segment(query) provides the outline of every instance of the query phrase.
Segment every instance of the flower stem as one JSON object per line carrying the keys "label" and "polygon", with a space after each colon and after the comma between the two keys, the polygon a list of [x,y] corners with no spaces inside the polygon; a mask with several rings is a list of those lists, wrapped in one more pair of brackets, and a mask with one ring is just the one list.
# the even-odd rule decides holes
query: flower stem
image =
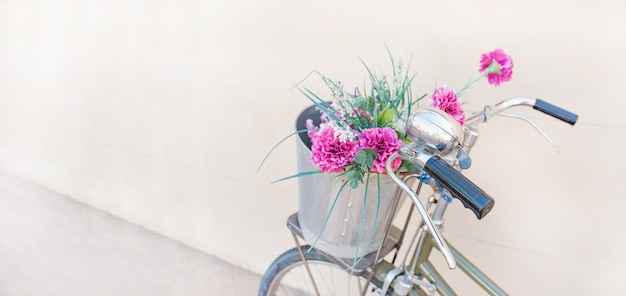
{"label": "flower stem", "polygon": [[468,88],[479,80],[486,76],[487,72],[488,71],[483,71],[481,74],[472,80],[470,80],[458,91],[457,92],[457,97],[461,97],[461,96],[465,90],[469,89]]}

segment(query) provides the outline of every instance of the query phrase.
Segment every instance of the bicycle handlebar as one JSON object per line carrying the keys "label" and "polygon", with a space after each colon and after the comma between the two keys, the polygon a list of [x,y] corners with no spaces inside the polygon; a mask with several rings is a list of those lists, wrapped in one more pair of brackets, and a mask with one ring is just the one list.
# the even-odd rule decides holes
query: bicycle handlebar
{"label": "bicycle handlebar", "polygon": [[536,99],[535,103],[533,108],[549,115],[561,120],[571,125],[575,124],[579,116],[559,107],[539,99]]}
{"label": "bicycle handlebar", "polygon": [[465,207],[470,209],[475,214],[478,219],[481,219],[489,213],[495,204],[495,200],[479,187],[472,182],[458,171],[451,166],[444,160],[437,156],[432,156],[424,165],[425,172],[435,179],[446,189],[450,192],[452,196],[460,200]]}
{"label": "bicycle handlebar", "polygon": [[414,145],[404,145],[400,150],[399,154],[402,158],[406,159],[417,165],[423,167],[425,172],[440,183],[439,184],[449,191],[452,197],[459,199],[465,207],[470,209],[480,220],[484,217],[491,211],[495,203],[494,199],[479,187],[454,168],[443,159],[418,148]]}
{"label": "bicycle handlebar", "polygon": [[[495,204],[495,200],[479,187],[460,173],[457,169],[453,168],[447,161],[426,151],[416,143],[402,145],[399,151],[386,160],[386,171],[398,185],[410,196],[423,219],[423,223],[431,234],[435,243],[443,254],[450,268],[455,268],[456,262],[447,244],[435,226],[430,216],[419,200],[415,192],[399,178],[395,174],[391,167],[392,161],[399,156],[421,167],[454,197],[458,199],[480,219],[486,216],[492,209]],[[488,121],[491,115],[496,115],[509,108],[521,105],[526,105],[570,124],[574,125],[578,119],[578,115],[539,99],[517,98],[502,101],[493,107],[488,106],[481,112],[475,113],[465,121],[469,131],[474,131],[471,126]],[[471,148],[478,134],[474,133],[471,140],[466,138],[463,144],[463,150]],[[470,143],[464,143],[469,140]]]}
{"label": "bicycle handlebar", "polygon": [[[459,199],[465,207],[470,209],[475,214],[478,219],[485,217],[491,210],[495,203],[494,199],[464,176],[456,169],[449,165],[446,160],[425,151],[414,144],[409,144],[402,147],[399,152],[400,156],[424,168],[425,172],[438,181],[438,183],[450,192],[453,197]],[[487,106],[484,110],[469,117],[466,122],[466,126],[476,125],[482,122],[486,122],[492,115],[496,115],[509,108],[522,105],[529,106],[570,124],[574,125],[578,119],[578,115],[559,107],[539,99],[521,98],[515,98],[502,101],[494,106]],[[475,141],[466,138],[465,140]],[[467,145],[464,141],[463,146]]]}
{"label": "bicycle handlebar", "polygon": [[442,159],[410,144],[401,147],[399,151],[395,153],[386,160],[386,170],[389,175],[399,186],[403,190],[409,195],[421,216],[424,224],[432,236],[435,243],[444,256],[450,269],[456,268],[456,262],[447,244],[435,226],[433,221],[424,207],[419,200],[416,193],[394,173],[391,163],[399,156],[412,162],[424,168],[425,171],[451,193],[453,197],[458,198],[463,203],[465,207],[470,208],[476,215],[480,219],[486,215],[493,207],[495,201],[481,189]]}
{"label": "bicycle handlebar", "polygon": [[529,106],[544,113],[554,117],[572,125],[576,123],[578,119],[578,115],[575,114],[557,106],[549,103],[540,99],[520,98],[515,98],[502,101],[493,106],[486,106],[482,112],[478,112],[469,117],[466,121],[466,126],[471,126],[488,121],[492,115],[496,115],[511,107],[520,106]]}

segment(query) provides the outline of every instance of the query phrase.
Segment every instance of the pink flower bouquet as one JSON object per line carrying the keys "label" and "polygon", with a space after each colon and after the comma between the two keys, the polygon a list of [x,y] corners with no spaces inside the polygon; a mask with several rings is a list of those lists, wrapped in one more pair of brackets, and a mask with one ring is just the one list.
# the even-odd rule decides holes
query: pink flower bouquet
{"label": "pink flower bouquet", "polygon": [[[320,240],[331,240],[333,246],[338,245],[334,238],[321,238],[328,221],[341,221],[342,225],[353,225],[353,221],[348,222],[345,213],[348,209],[343,207],[336,216],[331,213],[340,197],[349,197],[353,191],[363,195],[363,207],[351,207],[350,217],[359,221],[357,229],[351,227],[349,237],[358,236],[357,242],[347,245],[354,248],[355,258],[362,257],[370,251],[377,232],[377,224],[393,216],[381,213],[381,207],[389,205],[391,199],[381,197],[381,193],[395,192],[396,184],[392,182],[393,190],[381,183],[381,174],[386,174],[386,161],[407,142],[406,122],[415,109],[419,108],[420,99],[428,97],[428,105],[442,110],[449,114],[463,126],[465,122],[465,113],[458,99],[464,90],[486,76],[489,83],[496,86],[511,79],[513,63],[509,55],[498,49],[481,55],[479,70],[480,75],[467,83],[457,92],[445,86],[436,86],[432,92],[413,97],[411,86],[414,76],[409,76],[407,67],[400,61],[391,60],[394,72],[389,81],[385,75],[380,76],[366,66],[370,84],[365,91],[355,88],[349,91],[340,83],[316,72],[328,88],[329,96],[322,98],[309,89],[295,85],[314,104],[318,112],[306,121],[305,128],[297,131],[291,135],[306,133],[310,140],[311,163],[307,163],[305,167],[316,167],[313,171],[301,172],[277,181],[316,174],[329,174],[316,179],[333,179],[333,184],[325,183],[338,190],[329,198],[326,193],[319,196],[312,194],[300,198],[315,197],[301,203],[299,213],[300,225],[316,234],[307,241],[313,246]],[[421,170],[411,163],[397,157],[391,165],[394,170],[411,172]],[[366,210],[371,205],[377,206],[373,221],[370,213],[368,219],[374,223],[369,237],[365,236],[365,222]],[[317,199],[324,206],[307,208],[309,201]],[[323,213],[322,209],[330,204],[330,208],[322,224],[319,218]],[[368,187],[375,176],[377,188]],[[366,201],[369,194],[375,194],[379,197]],[[281,143],[286,140],[288,136],[275,145],[268,155]],[[330,193],[329,188],[323,187],[318,191]],[[334,246],[328,252],[335,250]]]}
{"label": "pink flower bouquet", "polygon": [[[353,189],[363,182],[364,175],[372,173],[385,173],[385,161],[408,141],[405,129],[407,119],[416,105],[422,98],[429,97],[429,105],[440,109],[448,113],[463,126],[465,122],[465,113],[458,97],[466,89],[474,83],[486,76],[489,83],[496,86],[511,79],[513,67],[513,62],[510,56],[500,49],[482,54],[480,59],[479,76],[465,85],[457,92],[445,86],[437,86],[432,93],[413,98],[411,87],[412,80],[401,62],[396,63],[391,59],[394,70],[393,81],[387,81],[386,76],[378,76],[366,66],[371,84],[370,92],[362,92],[357,88],[352,92],[347,91],[342,84],[320,74],[322,79],[330,90],[330,101],[321,98],[308,89],[297,87],[308,99],[315,103],[321,114],[321,123],[316,127],[311,119],[307,123],[307,131],[312,143],[311,150],[311,162],[320,168],[319,173],[336,173],[346,178]],[[418,169],[408,162],[404,162],[398,158],[392,165],[393,169],[403,168],[410,171]]]}

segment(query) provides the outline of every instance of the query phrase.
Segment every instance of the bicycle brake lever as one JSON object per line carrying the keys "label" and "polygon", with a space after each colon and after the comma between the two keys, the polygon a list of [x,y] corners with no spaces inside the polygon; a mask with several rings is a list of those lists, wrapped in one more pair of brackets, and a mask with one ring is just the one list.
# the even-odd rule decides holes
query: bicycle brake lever
{"label": "bicycle brake lever", "polygon": [[391,167],[391,164],[394,159],[401,156],[396,152],[389,157],[386,162],[386,167],[388,174],[398,185],[401,189],[407,193],[412,200],[419,213],[422,217],[422,221],[428,230],[434,241],[443,255],[450,269],[456,269],[456,262],[449,247],[435,226],[430,216],[422,204],[417,195],[413,190],[396,175]]}
{"label": "bicycle brake lever", "polygon": [[558,146],[538,125],[528,118],[527,117],[516,114],[508,113],[499,113],[498,115],[522,120],[528,123],[536,129],[536,131],[540,133],[553,147],[557,152],[558,153],[560,153]]}

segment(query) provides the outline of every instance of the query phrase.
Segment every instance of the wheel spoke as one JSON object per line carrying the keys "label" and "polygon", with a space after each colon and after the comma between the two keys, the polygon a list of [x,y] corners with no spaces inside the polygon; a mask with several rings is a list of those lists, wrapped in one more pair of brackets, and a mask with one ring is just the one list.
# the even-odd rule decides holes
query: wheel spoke
{"label": "wheel spoke", "polygon": [[[296,248],[285,253],[277,258],[263,278],[259,296],[294,295],[339,295],[345,296],[356,295],[360,295],[363,291],[368,292],[363,295],[372,295],[373,290],[368,287],[377,287],[371,283],[366,286],[367,280],[368,279],[352,275],[341,267],[337,265],[324,256],[313,250],[305,252],[303,256],[307,259],[307,264],[304,263],[300,254]],[[311,283],[311,277],[313,277],[315,284]],[[317,288],[320,292],[315,292]]]}

